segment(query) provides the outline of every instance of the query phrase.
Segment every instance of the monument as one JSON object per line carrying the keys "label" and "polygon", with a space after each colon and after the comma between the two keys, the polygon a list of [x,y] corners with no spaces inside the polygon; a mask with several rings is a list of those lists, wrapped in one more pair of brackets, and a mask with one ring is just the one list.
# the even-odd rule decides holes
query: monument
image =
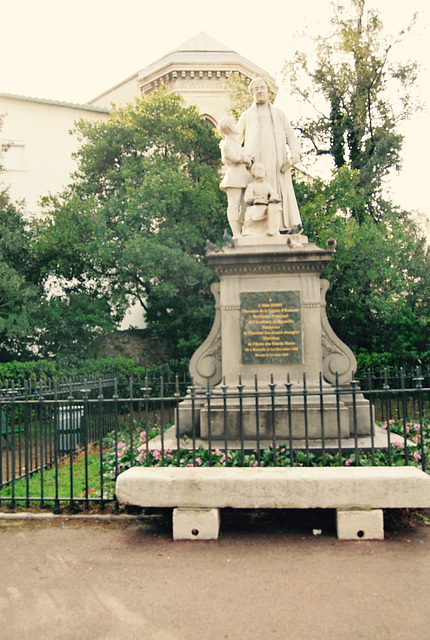
{"label": "monument", "polygon": [[226,173],[220,185],[228,195],[228,217],[234,240],[219,250],[208,250],[207,261],[220,281],[212,285],[216,314],[210,334],[191,359],[190,370],[194,383],[192,394],[181,404],[179,430],[181,434],[193,431],[202,438],[255,441],[257,429],[260,438],[293,439],[349,438],[353,435],[369,435],[372,423],[368,403],[361,394],[351,394],[351,384],[357,363],[352,352],[333,331],[327,319],[325,297],[329,283],[320,277],[330,261],[336,245],[334,239],[323,249],[310,242],[302,232],[302,223],[292,183],[291,169],[300,159],[300,144],[285,114],[268,102],[268,86],[263,78],[255,78],[249,86],[255,102],[240,118],[237,126],[230,117],[220,121],[222,159],[226,165]]}

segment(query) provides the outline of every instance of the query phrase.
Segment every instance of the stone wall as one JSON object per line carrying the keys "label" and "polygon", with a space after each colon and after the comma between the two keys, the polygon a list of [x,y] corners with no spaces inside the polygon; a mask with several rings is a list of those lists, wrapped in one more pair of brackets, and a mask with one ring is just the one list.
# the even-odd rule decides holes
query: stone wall
{"label": "stone wall", "polygon": [[98,356],[102,357],[130,357],[142,364],[148,365],[153,364],[160,364],[166,362],[170,359],[169,349],[162,343],[155,339],[146,337],[144,331],[134,330],[120,331],[101,337],[97,341]]}

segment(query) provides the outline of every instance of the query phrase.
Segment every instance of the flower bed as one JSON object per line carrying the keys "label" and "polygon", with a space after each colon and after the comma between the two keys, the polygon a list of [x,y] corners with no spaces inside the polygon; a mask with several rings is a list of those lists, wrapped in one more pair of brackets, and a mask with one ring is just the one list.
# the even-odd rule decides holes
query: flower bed
{"label": "flower bed", "polygon": [[124,431],[109,434],[105,442],[109,443],[110,449],[104,456],[104,471],[106,480],[114,480],[119,473],[134,465],[155,466],[243,466],[247,467],[260,466],[348,466],[352,465],[367,466],[400,466],[409,465],[421,467],[429,473],[426,462],[430,457],[430,447],[429,423],[426,419],[422,425],[413,421],[405,422],[398,420],[391,420],[387,423],[378,423],[381,427],[387,429],[387,447],[370,451],[361,451],[345,454],[340,452],[319,454],[310,451],[298,450],[290,450],[286,444],[270,445],[261,451],[225,450],[215,448],[210,451],[202,446],[197,448],[163,449],[153,449],[148,446],[148,441],[160,434],[160,429],[153,427],[144,430],[137,424],[132,432]]}

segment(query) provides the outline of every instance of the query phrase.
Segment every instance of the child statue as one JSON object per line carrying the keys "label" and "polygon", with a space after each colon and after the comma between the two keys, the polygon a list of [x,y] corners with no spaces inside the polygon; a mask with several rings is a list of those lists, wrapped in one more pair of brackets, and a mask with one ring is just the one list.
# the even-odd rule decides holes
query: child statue
{"label": "child statue", "polygon": [[254,180],[247,187],[245,191],[244,198],[247,207],[245,213],[245,219],[242,231],[242,236],[273,236],[279,233],[281,217],[281,200],[272,185],[265,180],[266,172],[264,165],[261,163],[255,163],[252,167],[252,173]]}
{"label": "child statue", "polygon": [[220,188],[226,192],[228,202],[227,215],[231,230],[234,238],[240,237],[243,223],[243,192],[250,180],[249,169],[252,163],[252,157],[238,144],[237,139],[238,131],[234,117],[228,116],[221,119],[218,126],[219,131],[223,138],[220,144],[221,154],[222,160],[227,168],[226,172],[220,184]]}

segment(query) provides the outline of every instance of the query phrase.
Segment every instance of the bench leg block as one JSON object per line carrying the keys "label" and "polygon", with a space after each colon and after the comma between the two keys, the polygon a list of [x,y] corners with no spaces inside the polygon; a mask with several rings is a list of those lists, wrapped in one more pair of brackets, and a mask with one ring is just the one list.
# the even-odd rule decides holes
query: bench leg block
{"label": "bench leg block", "polygon": [[220,518],[220,509],[214,508],[175,508],[173,511],[173,540],[215,540],[219,538]]}
{"label": "bench leg block", "polygon": [[358,510],[343,510],[337,509],[337,538],[343,540],[384,540],[383,513],[382,509]]}

